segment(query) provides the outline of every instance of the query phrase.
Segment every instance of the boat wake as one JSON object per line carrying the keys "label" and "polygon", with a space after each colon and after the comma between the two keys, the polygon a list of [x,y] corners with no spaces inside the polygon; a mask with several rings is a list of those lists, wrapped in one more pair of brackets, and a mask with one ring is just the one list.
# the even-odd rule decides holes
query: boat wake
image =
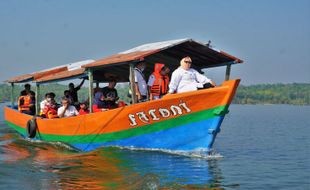
{"label": "boat wake", "polygon": [[[164,153],[188,157],[195,158],[210,160],[218,160],[224,158],[221,154],[217,152],[213,149],[198,149],[191,151],[180,151],[164,149],[148,148],[127,147],[119,146],[108,146],[106,147],[101,147],[104,148],[110,148],[108,147],[116,148],[121,150],[142,151],[148,151]],[[24,139],[29,142],[41,145],[49,145],[59,150],[73,151],[79,153],[84,152],[66,143],[60,142],[48,142],[36,139],[25,138],[27,139]]]}
{"label": "boat wake", "polygon": [[130,147],[112,146],[121,149],[131,150],[136,151],[152,151],[166,153],[176,155],[184,156],[194,158],[204,159],[209,160],[218,160],[224,157],[219,153],[218,153],[213,149],[199,149],[191,151],[179,151],[163,149],[149,148],[142,148]]}
{"label": "boat wake", "polygon": [[66,143],[60,142],[49,142],[36,139],[26,138],[25,139],[26,141],[37,144],[42,145],[49,145],[59,150],[63,150],[77,152],[81,152],[81,151],[70,145]]}

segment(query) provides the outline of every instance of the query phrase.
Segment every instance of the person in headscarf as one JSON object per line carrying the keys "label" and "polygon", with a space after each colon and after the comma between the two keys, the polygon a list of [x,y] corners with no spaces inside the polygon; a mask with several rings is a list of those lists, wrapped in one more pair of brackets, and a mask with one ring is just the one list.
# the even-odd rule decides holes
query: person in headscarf
{"label": "person in headscarf", "polygon": [[172,73],[171,80],[169,86],[169,94],[186,92],[198,90],[199,88],[203,88],[208,86],[213,87],[215,86],[215,83],[205,76],[201,74],[197,71],[195,69],[191,68],[192,64],[192,59],[188,56],[183,58],[180,62],[180,67],[179,67]]}
{"label": "person in headscarf", "polygon": [[160,99],[163,95],[167,94],[168,90],[169,78],[168,74],[170,71],[171,70],[162,63],[155,63],[154,70],[154,71],[150,76],[148,82],[149,92],[150,96],[150,100],[155,100]]}

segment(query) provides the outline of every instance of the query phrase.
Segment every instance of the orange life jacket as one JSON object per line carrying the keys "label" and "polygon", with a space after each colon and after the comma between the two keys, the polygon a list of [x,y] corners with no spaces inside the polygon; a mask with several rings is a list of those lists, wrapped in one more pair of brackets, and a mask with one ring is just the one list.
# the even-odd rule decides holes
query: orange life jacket
{"label": "orange life jacket", "polygon": [[49,119],[58,118],[57,111],[55,109],[51,109],[53,110],[48,111],[46,117]]}
{"label": "orange life jacket", "polygon": [[158,96],[167,94],[168,90],[169,78],[168,76],[162,76],[160,73],[161,70],[165,65],[161,63],[156,63],[154,68],[154,72],[152,74],[155,78],[154,82],[150,89],[153,96]]}
{"label": "orange life jacket", "polygon": [[58,109],[51,107],[53,106],[48,105],[47,104],[43,110],[43,116],[44,114],[46,118],[51,119],[58,117],[57,110]]}
{"label": "orange life jacket", "polygon": [[[18,110],[21,111],[29,111],[30,109],[31,101],[32,101],[30,96],[26,96],[28,95],[24,96],[20,96],[18,100]],[[23,104],[22,102],[23,100]]]}

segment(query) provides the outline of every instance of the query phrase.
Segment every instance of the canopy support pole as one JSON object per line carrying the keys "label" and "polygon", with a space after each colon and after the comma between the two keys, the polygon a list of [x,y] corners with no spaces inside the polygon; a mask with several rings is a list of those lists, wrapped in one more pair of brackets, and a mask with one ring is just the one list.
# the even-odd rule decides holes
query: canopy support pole
{"label": "canopy support pole", "polygon": [[135,88],[135,77],[134,68],[134,64],[132,63],[130,63],[130,67],[129,71],[130,75],[130,87],[132,94],[131,92],[132,104],[133,104],[137,103],[137,100]]}
{"label": "canopy support pole", "polygon": [[14,83],[11,83],[11,107],[14,108]]}
{"label": "canopy support pole", "polygon": [[40,87],[39,83],[36,83],[36,87],[35,100],[35,109],[36,107],[35,111],[35,115],[40,115],[40,111],[39,100],[40,95],[39,97],[40,91]]}
{"label": "canopy support pole", "polygon": [[89,109],[90,113],[93,113],[93,99],[94,95],[93,84],[93,71],[90,69],[88,69],[89,86]]}
{"label": "canopy support pole", "polygon": [[231,65],[232,64],[227,64],[225,77],[225,81],[229,80],[230,79]]}

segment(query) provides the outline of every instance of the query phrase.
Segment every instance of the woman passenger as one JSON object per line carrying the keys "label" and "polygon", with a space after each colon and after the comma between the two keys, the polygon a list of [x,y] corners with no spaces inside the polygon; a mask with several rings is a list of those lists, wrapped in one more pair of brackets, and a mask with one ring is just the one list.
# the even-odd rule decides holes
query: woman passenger
{"label": "woman passenger", "polygon": [[179,93],[193,91],[200,89],[198,88],[203,88],[208,85],[214,87],[215,83],[213,82],[205,76],[201,74],[197,71],[196,70],[191,68],[192,62],[191,58],[187,56],[183,58],[180,62],[180,67],[175,70],[172,74],[171,79],[169,86],[169,92],[170,94],[175,93]]}

